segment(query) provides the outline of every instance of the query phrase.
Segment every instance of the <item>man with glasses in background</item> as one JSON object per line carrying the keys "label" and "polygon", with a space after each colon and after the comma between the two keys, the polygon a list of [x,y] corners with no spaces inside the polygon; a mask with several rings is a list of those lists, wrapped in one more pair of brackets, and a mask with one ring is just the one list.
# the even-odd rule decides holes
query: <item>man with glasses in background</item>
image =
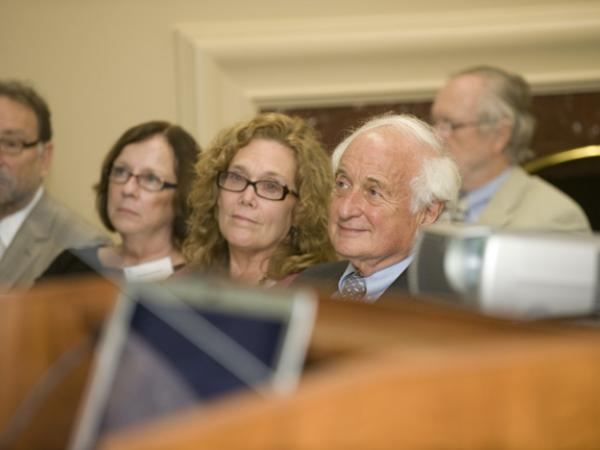
{"label": "man with glasses in background", "polygon": [[4,292],[15,286],[29,286],[34,280],[64,248],[97,244],[108,240],[68,209],[51,198],[44,190],[42,183],[49,170],[53,151],[50,112],[46,103],[33,88],[17,81],[0,81],[0,292]]}
{"label": "man with glasses in background", "polygon": [[533,155],[529,148],[535,127],[535,119],[532,114],[530,89],[527,83],[521,76],[493,67],[482,66],[464,70],[452,76],[437,94],[432,107],[431,115],[436,130],[457,162],[462,178],[461,200],[452,215],[454,220],[512,229],[530,229],[580,232],[590,230],[590,225],[584,212],[571,198],[538,177],[529,175],[518,165]]}

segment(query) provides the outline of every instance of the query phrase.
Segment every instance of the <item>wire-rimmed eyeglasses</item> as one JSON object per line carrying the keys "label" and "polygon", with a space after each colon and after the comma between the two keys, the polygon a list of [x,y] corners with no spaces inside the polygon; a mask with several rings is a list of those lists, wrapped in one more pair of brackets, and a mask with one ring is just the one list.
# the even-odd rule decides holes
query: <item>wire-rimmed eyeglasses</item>
{"label": "wire-rimmed eyeglasses", "polygon": [[298,193],[281,184],[276,181],[270,180],[265,180],[251,181],[238,173],[225,171],[220,171],[216,179],[218,187],[225,190],[235,192],[242,192],[251,184],[257,196],[266,199],[276,201],[283,201],[289,193],[298,197]]}
{"label": "wire-rimmed eyeglasses", "polygon": [[433,123],[433,127],[438,133],[451,134],[461,129],[471,127],[477,127],[481,125],[489,124],[493,122],[488,120],[483,120],[464,122],[454,122],[446,119],[436,120]]}

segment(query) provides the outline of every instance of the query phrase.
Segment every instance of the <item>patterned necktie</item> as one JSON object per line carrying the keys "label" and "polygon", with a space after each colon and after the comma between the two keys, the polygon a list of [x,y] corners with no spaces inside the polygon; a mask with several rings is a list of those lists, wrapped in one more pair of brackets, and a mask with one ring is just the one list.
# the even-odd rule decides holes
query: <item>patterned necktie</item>
{"label": "patterned necktie", "polygon": [[366,283],[364,277],[361,276],[359,272],[353,272],[344,278],[340,292],[340,296],[345,299],[352,300],[359,300],[363,299],[366,293]]}

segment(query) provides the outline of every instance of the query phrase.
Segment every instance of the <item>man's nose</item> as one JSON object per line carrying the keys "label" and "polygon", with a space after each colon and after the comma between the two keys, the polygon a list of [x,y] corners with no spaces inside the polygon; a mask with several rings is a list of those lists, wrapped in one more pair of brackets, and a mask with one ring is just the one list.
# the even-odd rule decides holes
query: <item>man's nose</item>
{"label": "man's nose", "polygon": [[352,190],[347,192],[343,195],[337,198],[335,201],[338,212],[339,218],[346,219],[357,216],[362,214],[362,208],[364,200],[362,193],[358,190]]}

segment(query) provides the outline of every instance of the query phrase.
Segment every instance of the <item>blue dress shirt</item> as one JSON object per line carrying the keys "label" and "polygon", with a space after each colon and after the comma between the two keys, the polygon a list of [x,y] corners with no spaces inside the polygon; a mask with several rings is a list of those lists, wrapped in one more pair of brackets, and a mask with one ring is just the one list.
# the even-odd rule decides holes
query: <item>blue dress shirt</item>
{"label": "blue dress shirt", "polygon": [[466,209],[465,216],[463,220],[467,223],[473,223],[479,218],[485,207],[509,176],[513,168],[510,168],[505,170],[496,177],[481,187],[462,196],[460,202],[466,205]]}

